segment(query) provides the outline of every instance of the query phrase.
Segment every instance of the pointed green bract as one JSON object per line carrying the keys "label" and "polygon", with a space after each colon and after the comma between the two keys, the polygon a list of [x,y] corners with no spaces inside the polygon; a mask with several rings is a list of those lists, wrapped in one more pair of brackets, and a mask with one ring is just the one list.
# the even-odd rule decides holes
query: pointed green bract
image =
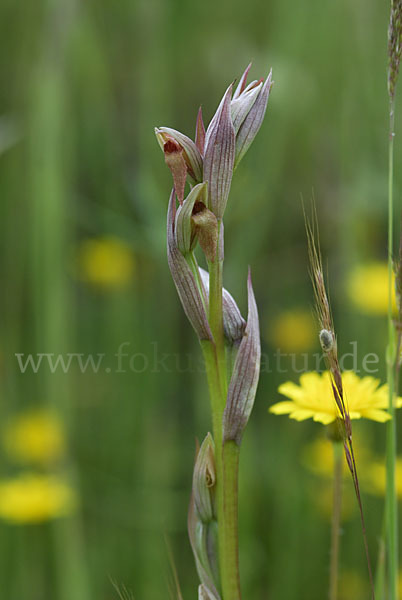
{"label": "pointed green bract", "polygon": [[208,182],[208,208],[215,214],[218,219],[222,218],[225,210],[232,180],[235,154],[235,134],[231,116],[230,108],[232,89],[231,84],[226,91],[217,110],[208,127],[205,140],[204,161],[204,180]]}
{"label": "pointed green bract", "polygon": [[236,168],[252,143],[260,128],[265,115],[270,92],[272,85],[272,72],[271,70],[258,96],[240,127],[236,137],[236,148],[235,163],[234,167]]}
{"label": "pointed green bract", "polygon": [[169,202],[168,216],[167,221],[167,246],[168,262],[170,269],[178,294],[187,317],[195,330],[200,340],[212,340],[212,336],[205,310],[205,301],[202,297],[193,273],[183,255],[176,245],[174,226],[176,210],[174,189],[172,191]]}
{"label": "pointed green bract", "polygon": [[247,325],[237,355],[227,395],[227,401],[223,417],[223,442],[233,440],[239,445],[253,406],[259,378],[261,353],[260,342],[258,313],[252,286],[250,273],[248,279],[248,314]]}

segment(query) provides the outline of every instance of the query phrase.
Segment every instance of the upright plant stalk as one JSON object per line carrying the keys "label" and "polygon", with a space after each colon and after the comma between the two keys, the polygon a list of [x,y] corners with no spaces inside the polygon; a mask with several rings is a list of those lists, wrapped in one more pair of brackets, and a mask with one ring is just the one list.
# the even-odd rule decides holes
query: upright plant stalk
{"label": "upright plant stalk", "polygon": [[[219,562],[221,570],[221,586],[223,598],[240,599],[240,582],[238,556],[237,495],[237,478],[238,463],[228,460],[223,449],[215,452],[216,480],[216,495],[218,530],[218,544]],[[223,321],[222,292],[223,261],[218,259],[208,263],[209,271],[209,319],[213,340],[203,344],[203,349],[210,391],[213,432],[216,448],[222,448],[222,421],[227,395],[226,366]],[[218,224],[218,238],[222,225]]]}
{"label": "upright plant stalk", "polygon": [[390,102],[390,131],[389,135],[388,172],[388,337],[387,360],[387,378],[389,394],[389,410],[391,418],[387,425],[386,461],[387,467],[386,502],[387,528],[387,540],[389,575],[389,600],[397,600],[398,586],[398,518],[395,479],[396,449],[396,426],[394,400],[395,394],[395,360],[396,356],[395,341],[395,332],[392,313],[393,283],[393,159],[394,137],[394,115],[395,105],[393,97]]}
{"label": "upright plant stalk", "polygon": [[[222,452],[216,452],[215,457],[216,462],[217,478],[216,488],[217,502],[219,562],[221,566],[221,585],[223,597],[237,599],[241,598],[238,552],[238,518],[237,514],[238,494],[238,452],[230,451],[228,441],[222,446],[222,422],[227,396],[227,374],[224,337],[222,298],[223,260],[219,260],[219,248],[217,248],[217,259],[213,262],[208,262],[209,272],[209,321],[214,342],[211,346],[213,350],[215,361],[208,361],[208,369],[212,368],[215,372],[211,378],[215,383],[218,389],[212,391],[212,396],[217,399],[212,404],[212,420],[214,425],[213,432],[217,448],[222,448]],[[222,223],[218,221],[218,241],[222,233]]]}
{"label": "upright plant stalk", "polygon": [[343,447],[341,441],[333,441],[333,456],[334,460],[333,479],[333,505],[331,531],[330,575],[329,582],[329,600],[337,600],[338,594],[339,553],[340,537],[341,508],[342,504],[342,482],[343,460]]}
{"label": "upright plant stalk", "polygon": [[388,34],[388,73],[389,113],[388,179],[388,336],[387,359],[387,377],[389,393],[389,411],[392,418],[388,424],[386,453],[387,457],[386,515],[387,523],[387,546],[389,577],[389,600],[396,600],[398,592],[398,518],[395,482],[396,444],[395,397],[395,368],[398,362],[396,358],[396,342],[395,329],[393,321],[392,289],[393,283],[393,167],[395,108],[395,90],[398,77],[402,46],[402,0],[391,0],[391,7]]}
{"label": "upright plant stalk", "polygon": [[[238,475],[240,447],[243,433],[252,409],[259,377],[260,347],[258,314],[249,273],[248,282],[248,313],[247,324],[242,317],[235,301],[223,286],[223,217],[228,199],[233,173],[260,128],[265,112],[272,82],[271,77],[246,84],[249,66],[245,71],[232,97],[232,85],[226,91],[206,131],[200,110],[197,117],[195,142],[175,129],[163,127],[154,130],[165,157],[165,161],[172,173],[174,187],[169,200],[167,224],[167,246],[169,267],[184,310],[200,341],[206,366],[212,419],[213,438],[208,434],[198,451],[194,468],[192,492],[188,518],[188,531],[200,580],[199,600],[241,600],[238,549]],[[199,268],[194,251],[198,242],[208,264],[208,272]],[[192,187],[186,198],[185,194],[187,179]]]}

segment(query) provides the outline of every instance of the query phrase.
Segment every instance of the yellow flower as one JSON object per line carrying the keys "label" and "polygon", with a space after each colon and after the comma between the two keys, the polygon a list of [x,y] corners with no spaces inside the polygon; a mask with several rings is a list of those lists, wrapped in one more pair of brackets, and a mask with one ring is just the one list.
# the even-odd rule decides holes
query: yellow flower
{"label": "yellow flower", "polygon": [[308,311],[301,309],[296,309],[281,312],[275,320],[272,326],[272,331],[268,331],[268,337],[275,346],[286,352],[297,352],[310,349],[315,345],[317,337],[316,329],[312,315]]}
{"label": "yellow flower", "polygon": [[[333,489],[328,485],[328,481],[332,479],[334,474],[334,451],[333,442],[328,438],[322,436],[306,445],[302,450],[301,455],[301,464],[319,478],[312,481],[308,488],[312,503],[315,504],[323,516],[330,519],[332,515],[333,505]],[[356,500],[352,481],[346,459],[343,452],[343,463],[342,467],[343,481],[342,494],[343,498],[342,505],[342,520],[347,520],[353,517],[357,508]],[[358,437],[354,437],[354,451],[358,464],[359,478],[362,489],[369,492],[364,485],[364,475],[372,459],[371,452],[367,446],[362,446]]]}
{"label": "yellow flower", "polygon": [[[304,446],[301,456],[301,461],[305,467],[317,475],[330,478],[333,478],[334,458],[333,442],[328,438],[324,437],[320,437]],[[373,458],[367,447],[362,447],[358,438],[354,437],[354,450],[359,462],[359,474],[361,474],[362,466],[366,467]],[[345,457],[344,468],[344,474],[346,478],[350,478],[347,466],[346,458]]]}
{"label": "yellow flower", "polygon": [[111,237],[104,237],[96,239],[90,239],[83,242],[80,247],[78,255],[79,269],[79,274],[81,278],[91,284],[105,288],[120,288],[125,286],[132,280],[135,268],[134,258],[130,247],[117,238]]}
{"label": "yellow flower", "polygon": [[[386,263],[375,262],[357,266],[350,274],[347,283],[347,289],[348,295],[354,306],[366,314],[382,315],[387,314],[388,308],[388,268]],[[393,282],[392,289],[394,310],[396,310],[395,287]]]}
{"label": "yellow flower", "polygon": [[59,419],[54,414],[41,410],[42,411],[28,412],[15,417],[6,424],[4,431],[4,445],[9,455],[20,462],[37,463],[44,465],[57,461],[64,455],[65,449],[65,440],[61,423]]}
{"label": "yellow flower", "polygon": [[[370,491],[375,494],[381,495],[381,496],[385,495],[386,487],[386,467],[385,462],[376,461],[367,468],[365,474],[366,475],[365,479]],[[400,457],[396,459],[395,471],[396,483],[396,491],[398,499],[402,499],[402,458]]]}
{"label": "yellow flower", "polygon": [[[333,490],[326,483],[323,485],[319,485],[312,483],[309,487],[307,492],[310,503],[317,508],[323,518],[331,521],[333,509]],[[341,514],[342,522],[351,519],[356,513],[356,500],[352,486],[352,482],[345,478],[345,483],[349,484],[343,487],[342,494],[342,501]]]}
{"label": "yellow flower", "polygon": [[[385,496],[386,486],[386,468],[385,459],[381,460],[380,458],[373,455],[367,446],[362,446],[359,442],[359,438],[354,438],[354,442],[355,454],[358,464],[359,477],[362,489],[368,493],[381,496]],[[334,459],[333,452],[332,443],[328,438],[321,437],[305,446],[302,451],[301,458],[303,465],[315,474],[330,479],[333,475],[333,463]],[[396,458],[396,490],[398,499],[402,500],[402,457]],[[346,480],[350,482],[350,475],[345,458],[343,473]]]}
{"label": "yellow flower", "polygon": [[71,514],[75,509],[77,502],[77,498],[73,489],[60,477],[43,475],[28,472],[11,479],[0,480],[0,518],[10,522],[20,524],[41,522]]}
{"label": "yellow flower", "polygon": [[350,570],[342,570],[339,577],[339,596],[340,600],[350,600],[351,597],[355,600],[361,600],[369,597],[369,584],[367,578],[363,576],[358,572]]}
{"label": "yellow flower", "polygon": [[[314,372],[309,372],[300,376],[300,386],[292,382],[286,382],[279,386],[278,391],[291,400],[277,403],[268,409],[275,414],[289,414],[290,418],[300,421],[310,418],[326,425],[332,422],[340,415],[333,396],[330,374],[326,372],[321,374]],[[390,417],[386,409],[388,405],[388,390],[387,385],[378,386],[380,381],[368,376],[360,378],[352,371],[346,371],[342,376],[345,402],[352,419],[366,418],[381,422],[387,421]],[[402,406],[402,398],[397,398],[396,407]]]}

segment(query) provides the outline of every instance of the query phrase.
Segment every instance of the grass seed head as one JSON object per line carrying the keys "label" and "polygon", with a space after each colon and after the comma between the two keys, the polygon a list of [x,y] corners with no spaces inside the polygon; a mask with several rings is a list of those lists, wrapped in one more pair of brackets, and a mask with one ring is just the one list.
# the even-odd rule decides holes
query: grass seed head
{"label": "grass seed head", "polygon": [[389,61],[388,66],[388,90],[391,102],[394,102],[395,93],[395,89],[398,77],[402,48],[402,0],[391,0],[391,6],[390,19],[388,33],[388,57]]}

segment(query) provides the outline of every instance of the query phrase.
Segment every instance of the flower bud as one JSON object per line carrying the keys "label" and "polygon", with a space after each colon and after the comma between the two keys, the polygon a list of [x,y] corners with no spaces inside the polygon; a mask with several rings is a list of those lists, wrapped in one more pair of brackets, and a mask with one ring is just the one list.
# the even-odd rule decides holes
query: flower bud
{"label": "flower bud", "polygon": [[165,127],[155,128],[156,137],[163,151],[166,142],[173,140],[183,151],[183,158],[185,162],[189,176],[192,178],[195,183],[199,183],[203,181],[202,172],[202,158],[199,150],[194,142],[189,137],[174,129]]}
{"label": "flower bud", "polygon": [[168,263],[178,294],[187,317],[195,330],[200,340],[208,339],[212,342],[213,338],[206,314],[206,300],[203,290],[198,287],[194,274],[182,253],[178,248],[175,237],[175,227],[176,205],[174,188],[170,196],[167,219],[167,247]]}
{"label": "flower bud", "polygon": [[212,262],[216,261],[218,236],[218,224],[217,219],[213,212],[208,209],[205,205],[198,201],[193,208],[192,221],[200,245],[208,261]]}
{"label": "flower bud", "polygon": [[230,107],[232,88],[231,84],[225,94],[217,110],[208,127],[205,138],[204,159],[204,181],[208,181],[208,207],[215,215],[219,220],[223,217],[231,185],[235,155],[235,134],[231,118]]}
{"label": "flower bud", "polygon": [[[236,144],[234,168],[235,169],[247,151],[255,137],[262,123],[265,113],[272,84],[272,70],[263,85],[258,82],[253,82],[248,88],[244,88],[234,100],[236,103],[238,114],[237,119],[243,118],[236,135]],[[251,105],[247,114],[244,118],[244,112],[248,105]],[[248,69],[246,69],[245,78],[243,75],[242,81],[247,77]],[[257,88],[260,91],[256,93]]]}
{"label": "flower bud", "polygon": [[261,81],[254,81],[247,86],[247,88],[236,98],[232,99],[231,106],[231,115],[234,128],[236,135],[255,102],[261,91],[262,85],[263,85]]}
{"label": "flower bud", "polygon": [[214,496],[216,479],[215,468],[215,451],[214,442],[210,433],[208,433],[199,450],[194,467],[193,478],[193,495],[196,509],[200,518],[201,522],[207,524],[215,518],[214,503]]}
{"label": "flower bud", "polygon": [[223,417],[223,442],[233,440],[240,445],[243,432],[248,421],[254,402],[259,377],[261,352],[260,343],[258,313],[252,286],[250,272],[248,278],[248,314],[247,325],[236,358],[228,390],[226,406]]}
{"label": "flower bud", "polygon": [[194,210],[194,206],[200,204],[204,207],[207,200],[207,183],[197,184],[192,190],[177,211],[175,221],[175,239],[177,247],[182,253],[184,255],[188,254],[194,247],[196,242],[196,236],[195,227],[192,221],[192,215]]}
{"label": "flower bud", "polygon": [[202,585],[212,594],[212,598],[220,599],[217,590],[219,578],[218,573],[217,544],[217,522],[213,521],[208,524],[203,524],[195,507],[193,495],[190,501],[188,517],[188,533],[195,560],[197,571]]}

